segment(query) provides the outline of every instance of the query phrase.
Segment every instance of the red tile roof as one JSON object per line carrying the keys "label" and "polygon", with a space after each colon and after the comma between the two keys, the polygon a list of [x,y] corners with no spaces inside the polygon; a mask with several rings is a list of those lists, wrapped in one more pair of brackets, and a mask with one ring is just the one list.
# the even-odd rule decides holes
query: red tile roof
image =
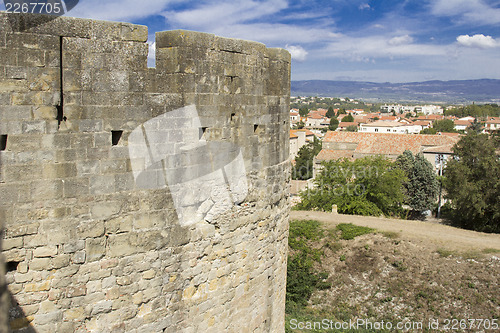
{"label": "red tile roof", "polygon": [[486,124],[500,124],[500,117],[490,117],[486,122]]}
{"label": "red tile roof", "polygon": [[455,120],[454,123],[456,125],[461,125],[468,126],[472,124],[472,121],[466,120]]}
{"label": "red tile roof", "polygon": [[340,122],[339,125],[340,128],[342,128],[350,126],[355,126],[359,125],[355,122]]}
{"label": "red tile roof", "polygon": [[353,152],[357,154],[368,155],[401,155],[405,150],[409,150],[414,153],[418,153],[423,149],[427,147],[440,146],[447,144],[454,144],[458,141],[458,137],[431,135],[422,135],[418,134],[410,135],[403,135],[392,133],[372,133],[350,132],[334,132],[328,131],[323,140],[323,146],[326,147],[328,142],[344,143],[358,143]]}
{"label": "red tile roof", "polygon": [[424,149],[423,150],[424,153],[440,153],[451,154],[453,153],[452,149],[454,145],[455,144],[447,144],[445,145],[437,146]]}
{"label": "red tile roof", "polygon": [[311,114],[313,115],[308,115],[308,118],[315,119],[323,119],[324,117],[319,114]]}
{"label": "red tile roof", "polygon": [[316,160],[321,161],[335,160],[337,159],[344,158],[353,159],[353,152],[348,150],[334,150],[322,149],[316,157]]}
{"label": "red tile roof", "polygon": [[433,122],[430,120],[417,120],[412,123],[412,124],[417,125],[423,126],[427,126]]}

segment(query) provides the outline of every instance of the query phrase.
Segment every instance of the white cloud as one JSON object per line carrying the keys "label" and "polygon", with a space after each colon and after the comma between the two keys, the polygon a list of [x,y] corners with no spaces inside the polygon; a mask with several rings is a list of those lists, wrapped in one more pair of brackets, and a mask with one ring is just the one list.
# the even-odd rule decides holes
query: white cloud
{"label": "white cloud", "polygon": [[438,16],[444,16],[459,17],[465,23],[480,25],[500,23],[500,8],[497,8],[491,5],[485,0],[436,0],[431,5],[431,13]]}
{"label": "white cloud", "polygon": [[290,45],[286,45],[286,47],[285,48],[290,52],[291,56],[292,59],[297,61],[302,62],[306,60],[308,53],[304,48],[300,46]]}
{"label": "white cloud", "polygon": [[364,4],[360,4],[358,8],[360,10],[371,9],[370,5],[367,3],[362,3]]}
{"label": "white cloud", "polygon": [[331,42],[324,48],[316,53],[319,56],[327,58],[335,58],[344,59],[357,62],[365,62],[380,58],[392,59],[395,57],[411,57],[434,56],[445,56],[447,53],[447,46],[432,45],[426,44],[420,44],[412,43],[413,39],[409,34],[391,38],[383,35],[372,35],[361,37],[342,36]]}
{"label": "white cloud", "polygon": [[391,38],[388,42],[388,44],[392,46],[396,46],[400,45],[409,44],[413,42],[413,38],[411,36],[407,35],[402,35],[404,36],[398,36]]}
{"label": "white cloud", "polygon": [[257,23],[253,24],[237,24],[229,26],[223,26],[217,27],[208,31],[224,37],[231,37],[252,40],[264,43],[270,43],[274,45],[279,45],[303,43],[310,43],[327,41],[341,36],[341,34],[332,33],[328,29],[319,27],[317,28],[306,27],[295,25],[289,25],[273,23]]}
{"label": "white cloud", "polygon": [[68,13],[68,16],[96,19],[122,21],[144,18],[148,16],[157,14],[163,10],[169,5],[173,3],[178,3],[182,0],[149,0],[145,3],[140,1],[132,0],[108,0],[104,1],[100,0],[80,0],[74,9]]}
{"label": "white cloud", "polygon": [[490,36],[486,36],[482,34],[477,34],[472,36],[466,35],[462,35],[458,36],[456,40],[460,45],[468,47],[477,48],[492,48],[500,46],[500,42],[496,40]]}
{"label": "white cloud", "polygon": [[233,1],[227,0],[214,3],[207,3],[192,9],[177,12],[173,11],[166,11],[162,13],[168,21],[177,26],[185,26],[196,27],[206,29],[213,29],[219,26],[227,26],[260,18],[267,15],[275,14],[282,10],[287,8],[289,4],[284,0],[268,0],[263,2],[251,0],[239,0]]}

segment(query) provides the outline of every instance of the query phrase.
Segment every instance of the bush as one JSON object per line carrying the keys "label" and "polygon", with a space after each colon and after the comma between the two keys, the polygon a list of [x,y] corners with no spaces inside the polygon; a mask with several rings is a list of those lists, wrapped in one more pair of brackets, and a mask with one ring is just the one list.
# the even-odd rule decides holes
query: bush
{"label": "bush", "polygon": [[323,236],[323,232],[318,221],[306,220],[290,221],[289,246],[294,253],[288,256],[287,271],[286,302],[286,308],[304,307],[307,303],[312,293],[317,289],[326,289],[330,287],[329,283],[323,282],[328,276],[328,273],[314,271],[313,267],[314,261],[319,262],[322,254],[321,250],[311,248],[308,243],[313,240],[316,240]]}
{"label": "bush", "polygon": [[358,236],[366,234],[372,233],[375,231],[374,229],[362,226],[358,226],[348,223],[350,224],[341,223],[343,224],[338,224],[336,228],[341,231],[341,235],[342,239],[349,240],[351,240]]}

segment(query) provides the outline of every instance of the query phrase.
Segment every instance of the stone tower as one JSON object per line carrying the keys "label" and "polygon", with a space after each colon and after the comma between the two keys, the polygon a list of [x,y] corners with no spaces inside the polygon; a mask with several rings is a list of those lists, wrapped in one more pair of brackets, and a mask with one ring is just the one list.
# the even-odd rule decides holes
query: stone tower
{"label": "stone tower", "polygon": [[14,331],[35,332],[283,332],[289,202],[288,198],[289,172],[288,148],[290,72],[290,55],[284,50],[266,48],[263,44],[188,31],[169,31],[156,33],[156,68],[147,68],[147,28],[139,25],[62,17],[54,19],[43,16],[0,13],[0,218],[4,227],[3,252],[11,307],[9,322]]}

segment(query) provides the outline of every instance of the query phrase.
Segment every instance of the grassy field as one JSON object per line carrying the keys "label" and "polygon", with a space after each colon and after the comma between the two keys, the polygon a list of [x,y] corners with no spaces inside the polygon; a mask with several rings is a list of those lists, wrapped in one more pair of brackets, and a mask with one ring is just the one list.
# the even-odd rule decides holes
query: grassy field
{"label": "grassy field", "polygon": [[498,282],[500,275],[500,250],[492,248],[483,248],[478,250],[456,251],[443,248],[432,249],[421,243],[401,238],[399,233],[392,231],[380,232],[371,228],[344,223],[328,228],[315,220],[294,220],[290,224],[286,320],[286,332],[436,332],[450,330],[465,332],[500,331],[496,328],[500,320],[500,289]]}

